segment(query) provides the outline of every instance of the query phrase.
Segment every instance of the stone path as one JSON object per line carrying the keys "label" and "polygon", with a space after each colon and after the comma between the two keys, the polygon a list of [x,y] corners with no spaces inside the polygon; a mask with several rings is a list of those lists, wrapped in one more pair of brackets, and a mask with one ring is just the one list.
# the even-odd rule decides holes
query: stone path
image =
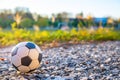
{"label": "stone path", "polygon": [[[81,44],[69,46],[70,45],[65,45],[61,47],[54,48],[48,49],[43,50],[43,57],[41,67],[33,72],[25,74],[17,72],[11,65],[10,62],[10,53],[9,53],[11,51],[12,47],[9,47],[0,49],[0,57],[4,57],[7,58],[3,61],[0,61],[0,80],[120,80],[120,41],[110,41],[106,42],[98,43],[85,44]],[[8,53],[2,53],[4,52],[8,52]]]}

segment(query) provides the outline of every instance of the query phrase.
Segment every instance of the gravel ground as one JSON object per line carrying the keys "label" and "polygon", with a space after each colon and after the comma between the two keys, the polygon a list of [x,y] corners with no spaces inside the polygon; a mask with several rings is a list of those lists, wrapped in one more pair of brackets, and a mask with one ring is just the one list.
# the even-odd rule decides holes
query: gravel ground
{"label": "gravel ground", "polygon": [[[8,59],[4,61],[0,61],[0,80],[120,80],[120,41],[106,41],[108,42],[96,43],[83,44],[73,45],[64,45],[60,47],[48,49],[43,50],[43,57],[41,67],[31,73],[27,73],[25,74],[17,72],[11,65],[9,59],[10,58],[9,53],[12,47],[2,48],[0,50],[0,56],[3,56],[7,58]],[[8,52],[8,53],[4,53],[4,52]]]}

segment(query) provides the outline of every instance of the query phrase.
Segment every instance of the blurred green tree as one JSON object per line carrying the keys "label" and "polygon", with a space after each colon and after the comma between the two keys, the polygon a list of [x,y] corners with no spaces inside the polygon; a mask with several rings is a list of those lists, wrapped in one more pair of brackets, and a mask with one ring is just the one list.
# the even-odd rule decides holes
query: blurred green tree
{"label": "blurred green tree", "polygon": [[29,28],[33,26],[34,22],[32,19],[28,18],[25,18],[21,21],[20,26],[23,28]]}
{"label": "blurred green tree", "polygon": [[34,23],[40,27],[48,26],[49,24],[49,19],[45,17],[41,17],[43,18],[40,18]]}
{"label": "blurred green tree", "polygon": [[18,28],[25,27],[29,27],[33,25],[34,21],[32,14],[33,13],[30,13],[29,9],[24,7],[19,7],[15,8],[15,13],[14,20],[16,21],[17,25]]}
{"label": "blurred green tree", "polygon": [[11,10],[2,10],[4,11],[0,13],[0,24],[1,28],[10,28],[10,25],[13,21],[13,13],[12,15]]}

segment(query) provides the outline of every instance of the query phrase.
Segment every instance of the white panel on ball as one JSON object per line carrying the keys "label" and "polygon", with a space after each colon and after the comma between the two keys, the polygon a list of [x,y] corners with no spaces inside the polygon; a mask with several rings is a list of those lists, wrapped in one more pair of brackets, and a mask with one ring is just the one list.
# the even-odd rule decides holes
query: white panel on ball
{"label": "white panel on ball", "polygon": [[21,42],[14,47],[23,47],[29,42]]}
{"label": "white panel on ball", "polygon": [[41,49],[36,45],[36,49],[37,49],[39,53],[42,53]]}
{"label": "white panel on ball", "polygon": [[36,60],[37,59],[38,61],[39,52],[35,49],[30,49],[30,51],[28,55],[29,55],[29,56],[32,60]]}
{"label": "white panel on ball", "polygon": [[25,66],[21,66],[17,68],[22,72],[29,72],[30,71],[29,67]]}
{"label": "white panel on ball", "polygon": [[29,66],[30,69],[32,70],[38,68],[40,64],[38,60],[33,60]]}
{"label": "white panel on ball", "polygon": [[27,56],[29,51],[30,50],[26,47],[20,47],[19,49],[18,47],[17,55],[21,57],[21,58]]}
{"label": "white panel on ball", "polygon": [[11,60],[13,63],[11,64],[13,64],[17,67],[21,65],[21,58],[17,55],[16,55],[12,57]]}

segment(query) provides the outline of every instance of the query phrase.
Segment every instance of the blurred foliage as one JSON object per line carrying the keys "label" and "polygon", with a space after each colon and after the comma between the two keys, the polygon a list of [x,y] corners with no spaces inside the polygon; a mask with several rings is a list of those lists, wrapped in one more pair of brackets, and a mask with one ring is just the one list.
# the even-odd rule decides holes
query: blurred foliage
{"label": "blurred foliage", "polygon": [[17,28],[17,24],[18,23],[14,22],[11,24],[12,30],[15,30]]}
{"label": "blurred foliage", "polygon": [[49,24],[48,18],[44,17],[45,18],[40,18],[34,23],[37,25],[41,27],[42,26],[43,27],[44,26],[48,26]]}
{"label": "blurred foliage", "polygon": [[[54,41],[61,42],[59,43],[64,42],[68,42],[72,41],[70,42],[75,43],[79,42],[78,43],[82,41],[99,41],[114,40],[120,40],[120,32],[118,31],[113,30],[115,29],[109,28],[99,28],[96,30],[92,30],[84,28],[85,29],[81,29],[78,31],[75,29],[73,29],[69,31],[64,31],[60,30],[54,31],[32,31],[20,29],[10,30],[12,31],[1,30],[0,33],[0,46],[4,46],[15,45],[15,44],[20,42],[23,41],[32,41],[39,45],[45,44],[46,43],[50,43]],[[12,24],[15,25],[15,24],[16,23]]]}
{"label": "blurred foliage", "polygon": [[32,19],[28,18],[25,18],[21,21],[20,26],[23,28],[28,28],[33,26],[34,22]]}
{"label": "blurred foliage", "polygon": [[3,18],[0,18],[0,25],[3,29],[4,28],[10,27],[10,24],[14,21],[9,19],[4,20]]}

